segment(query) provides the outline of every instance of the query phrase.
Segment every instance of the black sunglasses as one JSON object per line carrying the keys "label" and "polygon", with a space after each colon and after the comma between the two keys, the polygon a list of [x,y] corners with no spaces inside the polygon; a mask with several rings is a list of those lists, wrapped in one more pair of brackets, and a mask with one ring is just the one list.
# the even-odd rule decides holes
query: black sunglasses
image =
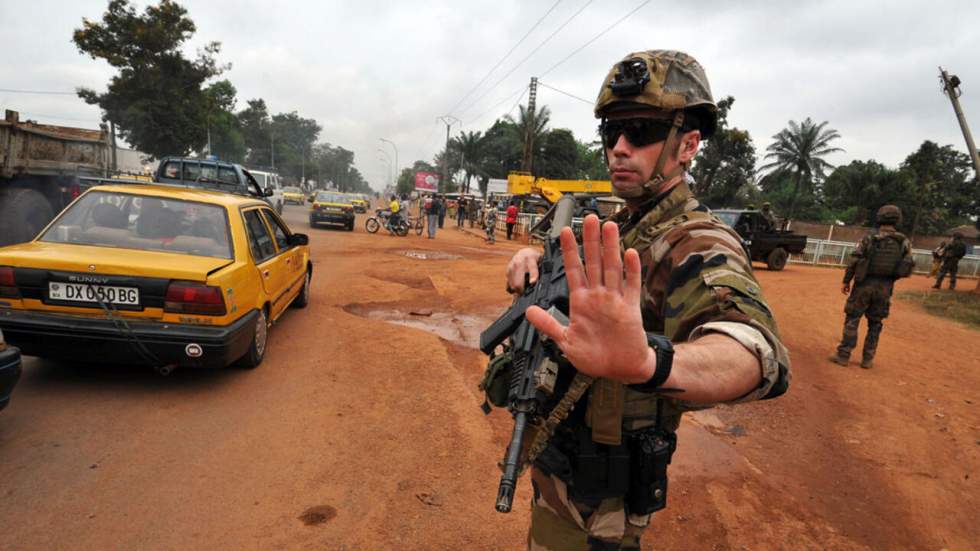
{"label": "black sunglasses", "polygon": [[605,148],[613,148],[618,141],[620,136],[625,134],[628,141],[635,147],[641,147],[657,143],[666,140],[672,126],[671,122],[662,120],[646,118],[633,118],[629,119],[605,120],[599,125],[599,132]]}

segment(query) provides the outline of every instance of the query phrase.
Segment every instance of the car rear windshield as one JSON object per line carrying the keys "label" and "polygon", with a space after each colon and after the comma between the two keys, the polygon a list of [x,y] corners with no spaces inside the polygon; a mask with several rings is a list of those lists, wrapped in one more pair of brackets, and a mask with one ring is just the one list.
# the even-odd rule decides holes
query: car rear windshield
{"label": "car rear windshield", "polygon": [[289,193],[302,193],[302,191],[300,188],[289,186],[283,188],[283,191]]}
{"label": "car rear windshield", "polygon": [[86,194],[68,208],[41,237],[40,241],[167,252],[229,259],[233,257],[226,210],[222,207],[205,203],[106,191],[94,191]]}
{"label": "car rear windshield", "polygon": [[350,198],[344,195],[336,193],[322,192],[318,192],[316,196],[316,202],[333,203],[339,203],[350,204],[351,200]]}
{"label": "car rear windshield", "polygon": [[719,212],[715,211],[714,214],[720,218],[724,222],[728,225],[733,227],[737,221],[740,213],[730,212]]}

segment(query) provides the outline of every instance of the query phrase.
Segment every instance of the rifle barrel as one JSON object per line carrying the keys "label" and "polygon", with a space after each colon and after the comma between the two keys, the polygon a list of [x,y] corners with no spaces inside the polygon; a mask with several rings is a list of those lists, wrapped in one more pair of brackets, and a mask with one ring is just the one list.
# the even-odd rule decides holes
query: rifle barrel
{"label": "rifle barrel", "polygon": [[519,410],[515,415],[515,424],[510,443],[508,446],[498,490],[496,508],[498,512],[506,513],[511,511],[517,480],[520,455],[522,449],[524,432],[527,425],[527,413]]}

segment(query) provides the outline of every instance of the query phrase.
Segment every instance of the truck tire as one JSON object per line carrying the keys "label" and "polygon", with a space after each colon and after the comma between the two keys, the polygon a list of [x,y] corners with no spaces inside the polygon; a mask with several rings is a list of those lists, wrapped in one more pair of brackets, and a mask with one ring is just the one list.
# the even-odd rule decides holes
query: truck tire
{"label": "truck tire", "polygon": [[778,247],[770,252],[766,260],[768,269],[774,271],[781,271],[786,265],[788,258],[788,254],[785,249]]}
{"label": "truck tire", "polygon": [[32,189],[14,187],[0,193],[0,246],[29,241],[35,238],[40,231],[52,220],[55,214],[48,200],[42,193]]}

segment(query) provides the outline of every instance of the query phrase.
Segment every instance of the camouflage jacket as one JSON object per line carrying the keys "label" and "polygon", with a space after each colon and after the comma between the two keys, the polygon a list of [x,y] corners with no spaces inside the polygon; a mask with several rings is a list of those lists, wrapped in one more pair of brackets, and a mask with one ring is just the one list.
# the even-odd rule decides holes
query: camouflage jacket
{"label": "camouflage jacket", "polygon": [[863,238],[855,249],[851,254],[843,279],[844,284],[850,284],[852,280],[857,279],[856,283],[860,283],[864,279],[863,275],[859,274],[861,262],[869,258],[869,252],[872,248],[873,240],[877,237],[882,237],[891,234],[896,234],[903,238],[903,255],[911,255],[911,243],[900,233],[893,229],[886,227],[880,227],[876,233],[870,233]]}
{"label": "camouflage jacket", "polygon": [[[790,361],[788,353],[780,340],[776,323],[752,271],[751,263],[738,235],[696,200],[686,182],[683,181],[641,213],[622,212],[612,220],[620,224],[622,249],[635,248],[640,254],[644,287],[641,307],[645,331],[665,334],[674,342],[692,341],[710,332],[723,333],[736,340],[759,358],[761,370],[759,387],[732,402],[749,401],[783,393],[789,382]],[[651,396],[627,389],[624,396],[623,419],[624,429],[629,430],[651,425],[648,404]],[[683,411],[706,408],[711,405],[688,403],[677,399],[660,398],[664,401],[662,427],[675,431]]]}

